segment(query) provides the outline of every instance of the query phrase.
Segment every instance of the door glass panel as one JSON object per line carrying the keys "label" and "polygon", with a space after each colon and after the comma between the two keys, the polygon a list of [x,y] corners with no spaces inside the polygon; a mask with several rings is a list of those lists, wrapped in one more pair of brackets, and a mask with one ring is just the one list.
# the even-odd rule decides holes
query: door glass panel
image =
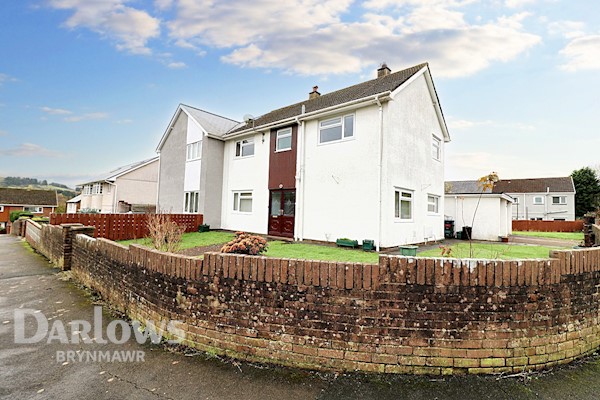
{"label": "door glass panel", "polygon": [[289,216],[294,216],[295,214],[295,195],[296,195],[295,191],[287,191],[285,192],[284,193],[284,215]]}
{"label": "door glass panel", "polygon": [[280,209],[281,205],[281,192],[271,192],[271,216],[278,216],[279,214]]}

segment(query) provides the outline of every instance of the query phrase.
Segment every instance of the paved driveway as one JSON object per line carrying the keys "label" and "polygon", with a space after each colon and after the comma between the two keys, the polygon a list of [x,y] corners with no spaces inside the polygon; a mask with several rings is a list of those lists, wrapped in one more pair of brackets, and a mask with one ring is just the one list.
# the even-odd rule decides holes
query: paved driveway
{"label": "paved driveway", "polygon": [[[190,357],[177,353],[170,352],[159,346],[137,344],[134,340],[123,344],[62,344],[55,341],[51,343],[15,344],[14,309],[36,309],[53,321],[92,320],[94,305],[91,298],[74,284],[60,279],[62,275],[42,257],[34,253],[17,239],[0,234],[0,399],[273,399],[542,399],[598,399],[600,395],[600,361],[591,361],[581,365],[525,378],[499,379],[495,377],[452,377],[448,378],[396,376],[319,374],[289,369],[226,362],[200,355]],[[145,361],[136,363],[114,362],[56,362],[57,351],[123,351],[128,350],[145,352]],[[25,325],[25,337],[32,337],[38,326],[31,317]],[[103,331],[114,317],[105,313],[103,321]]]}

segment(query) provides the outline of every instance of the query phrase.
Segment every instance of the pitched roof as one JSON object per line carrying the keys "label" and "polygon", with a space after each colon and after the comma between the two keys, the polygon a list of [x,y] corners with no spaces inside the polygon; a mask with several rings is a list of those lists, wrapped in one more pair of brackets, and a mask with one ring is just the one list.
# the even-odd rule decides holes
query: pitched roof
{"label": "pitched roof", "polygon": [[82,195],[80,194],[68,200],[67,199],[67,203],[77,203],[81,201],[82,197]]}
{"label": "pitched roof", "polygon": [[102,174],[98,176],[94,179],[80,184],[81,185],[97,182],[103,182],[107,181],[112,182],[118,177],[124,174],[141,167],[152,162],[157,161],[159,157],[157,156],[151,158],[129,164],[115,169],[106,173]]}
{"label": "pitched roof", "polygon": [[0,188],[0,205],[20,205],[43,206],[48,206],[57,207],[57,194],[55,190],[39,190],[23,188]]}
{"label": "pitched roof", "polygon": [[227,132],[240,124],[240,122],[229,119],[203,110],[182,104],[179,106],[183,110],[199,124],[207,133],[219,136],[223,136]]}
{"label": "pitched roof", "polygon": [[[543,193],[548,190],[551,192],[558,192],[575,193],[574,185],[571,176],[567,177],[540,178],[522,179],[502,179],[495,184],[492,193]],[[445,184],[445,190],[446,194],[470,194],[481,193],[481,188],[476,180],[466,180],[464,181],[447,181]]]}
{"label": "pitched roof", "polygon": [[306,113],[312,112],[379,94],[395,90],[423,68],[428,66],[427,62],[378,78],[361,83],[339,90],[281,108],[274,110],[228,132],[227,135],[294,117],[302,114],[303,105]]}
{"label": "pitched roof", "polygon": [[575,193],[575,189],[572,178],[569,176],[567,177],[535,178],[529,179],[503,179],[496,183],[494,188],[494,192],[513,193],[530,193],[557,192]]}

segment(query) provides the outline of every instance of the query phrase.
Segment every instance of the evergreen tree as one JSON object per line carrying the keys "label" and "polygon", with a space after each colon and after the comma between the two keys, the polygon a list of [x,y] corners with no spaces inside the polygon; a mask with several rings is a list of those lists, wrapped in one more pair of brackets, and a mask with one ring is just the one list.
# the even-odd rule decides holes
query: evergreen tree
{"label": "evergreen tree", "polygon": [[595,170],[589,167],[586,167],[573,171],[571,175],[574,183],[576,192],[575,197],[575,212],[577,217],[581,217],[590,211],[594,211],[599,207],[600,193],[600,180]]}

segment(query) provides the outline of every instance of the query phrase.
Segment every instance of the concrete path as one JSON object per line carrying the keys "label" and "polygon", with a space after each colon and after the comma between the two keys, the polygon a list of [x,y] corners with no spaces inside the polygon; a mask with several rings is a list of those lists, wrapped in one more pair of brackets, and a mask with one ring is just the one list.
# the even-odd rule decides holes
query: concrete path
{"label": "concrete path", "polygon": [[[525,378],[500,379],[496,377],[427,377],[321,374],[289,369],[223,361],[203,355],[188,356],[168,351],[160,346],[138,344],[131,340],[124,344],[62,344],[55,341],[51,343],[15,344],[15,325],[14,315],[16,309],[34,309],[55,321],[92,320],[94,303],[92,298],[74,284],[68,281],[42,257],[32,252],[20,240],[0,234],[0,399],[267,399],[513,399],[598,399],[600,395],[600,361],[592,360],[579,365]],[[56,362],[57,351],[78,351],[145,351],[145,362]],[[25,323],[25,337],[32,337],[38,325],[31,316]],[[103,332],[114,317],[105,313],[103,320]]]}
{"label": "concrete path", "polygon": [[508,240],[512,243],[526,244],[542,246],[553,247],[559,248],[560,247],[564,247],[571,248],[581,243],[581,241],[575,240],[571,240],[548,238],[544,238],[528,236],[511,235]]}

